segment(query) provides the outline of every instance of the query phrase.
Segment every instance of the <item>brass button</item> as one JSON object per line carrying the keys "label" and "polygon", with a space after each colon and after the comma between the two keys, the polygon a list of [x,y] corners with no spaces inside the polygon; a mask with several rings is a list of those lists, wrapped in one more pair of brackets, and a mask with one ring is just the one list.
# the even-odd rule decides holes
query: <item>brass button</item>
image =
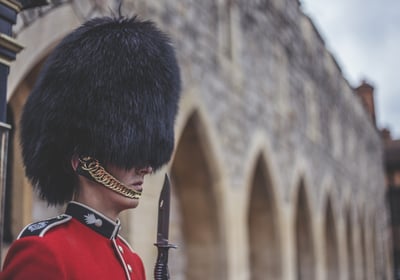
{"label": "brass button", "polygon": [[124,251],[122,247],[123,246],[118,245],[118,250],[122,253],[124,253]]}

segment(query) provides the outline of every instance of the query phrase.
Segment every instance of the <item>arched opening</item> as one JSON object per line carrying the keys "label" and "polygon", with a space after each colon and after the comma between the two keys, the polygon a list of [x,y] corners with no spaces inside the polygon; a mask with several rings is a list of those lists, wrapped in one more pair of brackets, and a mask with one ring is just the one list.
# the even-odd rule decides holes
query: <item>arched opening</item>
{"label": "arched opening", "polygon": [[348,258],[347,258],[349,279],[355,279],[355,273],[354,250],[353,233],[351,220],[350,213],[349,213],[346,220],[346,242],[347,254]]}
{"label": "arched opening", "polygon": [[297,273],[297,279],[302,280],[311,280],[315,279],[315,272],[316,262],[314,250],[312,227],[310,210],[303,182],[300,184],[299,191],[297,200],[296,217],[295,221],[296,237],[296,247],[297,267],[296,265]]}
{"label": "arched opening", "polygon": [[181,228],[183,235],[180,253],[185,261],[185,266],[179,274],[184,275],[182,279],[205,279],[216,280],[225,279],[226,275],[225,260],[225,247],[221,232],[221,225],[219,222],[219,214],[215,192],[215,183],[213,179],[211,165],[213,162],[208,161],[206,155],[208,151],[207,143],[204,140],[204,131],[198,114],[194,113],[189,119],[184,129],[180,140],[177,147],[171,170],[171,178],[173,181],[174,191],[179,203],[181,218]]}
{"label": "arched opening", "polygon": [[340,275],[338,261],[338,246],[336,230],[336,225],[333,212],[332,206],[330,200],[328,200],[327,204],[325,220],[325,230],[326,252],[326,270],[327,268],[326,274],[328,280],[335,280],[340,278]]}
{"label": "arched opening", "polygon": [[281,266],[281,253],[278,223],[275,198],[272,192],[271,181],[265,162],[260,155],[253,176],[248,215],[248,220],[250,256],[250,279],[254,280],[271,279],[280,279],[282,275]]}

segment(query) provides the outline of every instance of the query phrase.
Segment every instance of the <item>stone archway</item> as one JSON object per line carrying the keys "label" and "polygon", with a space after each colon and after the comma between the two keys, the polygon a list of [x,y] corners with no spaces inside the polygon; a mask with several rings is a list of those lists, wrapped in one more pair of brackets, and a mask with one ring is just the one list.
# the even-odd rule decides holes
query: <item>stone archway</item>
{"label": "stone archway", "polygon": [[193,280],[200,279],[220,280],[226,277],[226,262],[224,241],[222,237],[217,201],[215,193],[215,183],[212,176],[211,164],[207,157],[207,145],[204,138],[204,130],[198,113],[193,113],[187,122],[177,147],[175,157],[172,164],[171,171],[171,176],[175,190],[176,199],[179,201],[182,238],[182,245],[180,250],[181,258],[185,260],[184,271],[179,273],[183,279],[189,279]]}
{"label": "stone archway", "polygon": [[15,238],[24,226],[32,221],[33,211],[33,200],[34,194],[32,190],[31,185],[28,181],[25,175],[22,159],[19,135],[20,133],[20,120],[22,113],[23,107],[33,87],[44,60],[41,60],[30,70],[28,74],[18,85],[12,96],[8,103],[13,121],[12,126],[12,133],[13,137],[10,138],[10,144],[13,149],[9,152],[13,156],[9,158],[8,167],[12,180],[9,185],[10,191],[9,197],[10,201],[10,208],[5,210],[10,212],[12,222],[11,229],[12,237]]}
{"label": "stone archway", "polygon": [[[54,210],[48,209],[46,204],[37,199],[32,190],[31,185],[25,176],[19,144],[19,122],[23,107],[30,92],[36,80],[45,58],[60,38],[79,24],[78,20],[75,13],[70,4],[55,6],[55,9],[50,8],[44,13],[33,13],[26,23],[23,19],[20,25],[16,29],[17,40],[25,47],[24,51],[19,54],[17,60],[13,62],[13,67],[11,67],[8,79],[8,91],[7,95],[8,105],[12,113],[13,123],[12,132],[14,137],[10,139],[12,147],[12,157],[8,163],[8,168],[11,173],[12,180],[10,189],[11,191],[9,199],[11,203],[9,209],[12,221],[11,230],[13,239],[26,224],[38,219],[50,216],[59,212],[59,209]],[[54,22],[59,23],[54,26]]]}
{"label": "stone archway", "polygon": [[275,198],[272,189],[270,177],[266,164],[261,155],[257,162],[253,177],[248,214],[249,245],[250,251],[250,257],[249,261],[250,267],[250,279],[254,280],[269,279],[280,279],[282,275],[280,236]]}
{"label": "stone archway", "polygon": [[326,208],[325,223],[325,228],[324,226],[325,231],[326,265],[326,270],[327,280],[335,280],[340,278],[339,264],[338,253],[338,242],[336,224],[332,207],[331,201],[332,200],[328,199]]}
{"label": "stone archway", "polygon": [[305,183],[301,182],[299,188],[296,204],[295,228],[296,232],[296,262],[297,280],[314,280],[316,276],[315,275],[316,261],[314,248],[311,215],[309,203],[305,190],[304,184]]}

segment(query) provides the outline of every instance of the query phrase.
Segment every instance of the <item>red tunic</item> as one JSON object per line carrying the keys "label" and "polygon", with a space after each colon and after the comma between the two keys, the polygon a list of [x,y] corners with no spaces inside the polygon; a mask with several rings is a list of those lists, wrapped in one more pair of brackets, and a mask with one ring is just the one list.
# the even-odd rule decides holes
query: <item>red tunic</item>
{"label": "red tunic", "polygon": [[118,234],[119,222],[115,223],[94,210],[81,204],[72,202],[68,205],[66,213],[55,218],[32,224],[26,227],[10,248],[6,257],[3,270],[0,274],[0,279],[18,280],[22,279],[41,280],[66,280],[91,279],[100,280],[121,279],[144,280],[145,276],[143,264],[140,258]]}

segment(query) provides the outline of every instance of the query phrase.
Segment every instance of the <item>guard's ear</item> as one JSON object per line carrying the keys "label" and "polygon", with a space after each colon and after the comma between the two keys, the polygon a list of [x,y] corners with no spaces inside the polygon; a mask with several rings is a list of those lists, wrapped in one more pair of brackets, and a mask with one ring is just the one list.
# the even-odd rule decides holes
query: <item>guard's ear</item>
{"label": "guard's ear", "polygon": [[71,165],[74,171],[76,171],[79,164],[79,156],[76,154],[74,154],[71,159]]}

